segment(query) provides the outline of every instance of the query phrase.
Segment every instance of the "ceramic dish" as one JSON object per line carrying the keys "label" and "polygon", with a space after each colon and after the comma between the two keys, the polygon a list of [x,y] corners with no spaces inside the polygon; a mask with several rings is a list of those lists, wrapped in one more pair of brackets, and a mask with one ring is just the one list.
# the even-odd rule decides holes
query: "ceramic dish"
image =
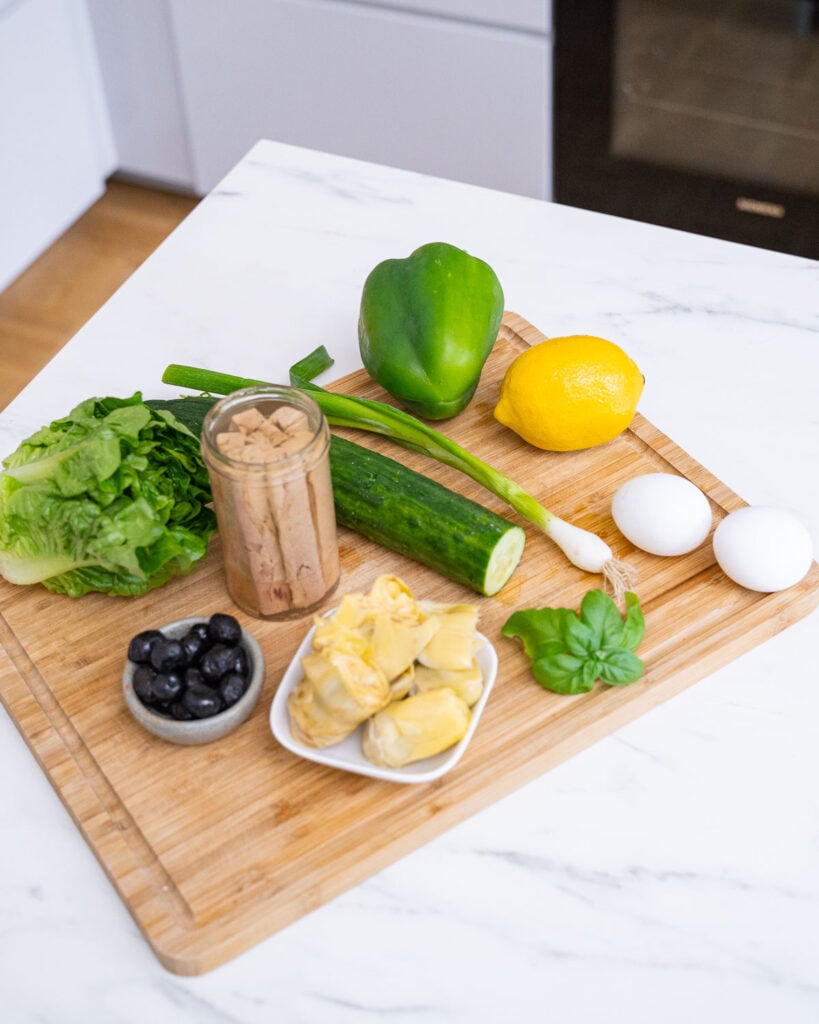
{"label": "ceramic dish", "polygon": [[[264,657],[257,641],[243,628],[240,643],[244,647],[250,666],[250,674],[247,689],[240,699],[230,707],[211,717],[189,721],[180,721],[162,716],[144,705],[134,691],[132,682],[136,664],[128,659],[123,674],[123,691],[126,703],[133,717],[146,729],[162,739],[182,745],[191,745],[207,743],[221,738],[234,730],[250,716],[261,694],[265,670]],[[207,617],[189,617],[157,627],[170,639],[178,639],[185,635],[193,624],[208,621]]]}
{"label": "ceramic dish", "polygon": [[476,729],[496,677],[498,664],[495,649],[485,636],[478,634],[481,646],[475,655],[483,677],[483,693],[474,706],[467,732],[458,743],[437,755],[394,769],[378,766],[369,761],[361,752],[362,725],[341,742],[319,750],[297,741],[291,734],[287,701],[289,694],[302,678],[300,659],[311,650],[315,626],[309,631],[290,663],[277,689],[270,711],[270,724],[273,734],[280,744],[293,753],[311,761],[343,770],[376,778],[401,783],[425,783],[439,778],[452,769],[462,757]]}

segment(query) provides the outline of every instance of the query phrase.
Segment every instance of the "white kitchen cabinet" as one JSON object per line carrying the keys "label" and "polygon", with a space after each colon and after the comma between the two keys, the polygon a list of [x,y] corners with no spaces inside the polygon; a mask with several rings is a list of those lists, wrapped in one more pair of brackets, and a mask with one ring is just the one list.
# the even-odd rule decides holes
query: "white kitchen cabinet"
{"label": "white kitchen cabinet", "polygon": [[239,0],[117,0],[89,0],[122,171],[206,193],[257,140],[263,137],[542,198],[551,197],[551,57],[549,0]]}
{"label": "white kitchen cabinet", "polygon": [[551,26],[551,0],[352,0],[357,3],[412,11],[429,15],[448,17],[498,26],[544,33],[549,31]]}
{"label": "white kitchen cabinet", "polygon": [[0,286],[1,290],[103,193],[105,179],[116,164],[89,21],[83,0],[0,0],[0,239]]}
{"label": "white kitchen cabinet", "polygon": [[170,187],[191,191],[194,187],[194,174],[190,151],[189,128],[183,105],[177,56],[167,0],[86,0],[92,21],[117,153],[117,167],[134,178],[160,182]]}

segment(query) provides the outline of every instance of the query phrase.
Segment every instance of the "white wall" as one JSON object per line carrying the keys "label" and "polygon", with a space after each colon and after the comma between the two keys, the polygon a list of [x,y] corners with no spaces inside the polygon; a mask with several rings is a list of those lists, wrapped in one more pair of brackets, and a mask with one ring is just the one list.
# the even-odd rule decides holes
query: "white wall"
{"label": "white wall", "polygon": [[114,149],[86,7],[83,0],[6,0],[0,3],[0,290],[4,287],[50,244],[103,192],[105,179],[115,167]]}

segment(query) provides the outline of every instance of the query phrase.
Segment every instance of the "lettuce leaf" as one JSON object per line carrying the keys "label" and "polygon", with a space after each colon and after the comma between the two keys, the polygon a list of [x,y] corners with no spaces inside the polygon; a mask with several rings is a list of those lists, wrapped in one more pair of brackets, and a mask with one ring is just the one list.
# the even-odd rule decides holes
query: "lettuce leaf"
{"label": "lettuce leaf", "polygon": [[51,591],[74,596],[97,590],[113,595],[138,595],[162,585],[174,576],[190,572],[205,552],[216,526],[207,471],[200,456],[198,437],[166,410],[149,408],[138,391],[131,398],[92,398],[78,405],[68,416],[40,429],[4,460],[0,484],[0,574],[14,584],[41,583]]}

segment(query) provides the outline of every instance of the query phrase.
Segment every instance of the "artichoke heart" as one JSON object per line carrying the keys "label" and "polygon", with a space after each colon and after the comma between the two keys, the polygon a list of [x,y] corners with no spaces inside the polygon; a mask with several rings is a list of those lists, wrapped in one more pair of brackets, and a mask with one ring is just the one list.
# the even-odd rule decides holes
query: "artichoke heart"
{"label": "artichoke heart", "polygon": [[421,665],[416,666],[412,683],[412,693],[420,692],[447,687],[452,689],[470,708],[479,700],[483,691],[483,676],[477,660],[473,659],[470,668],[454,670],[436,669]]}
{"label": "artichoke heart", "polygon": [[420,663],[431,668],[450,670],[464,670],[470,668],[479,642],[476,633],[478,617],[478,609],[475,605],[461,604],[446,605],[423,603],[422,607],[430,616],[438,621],[439,627],[418,657]]}
{"label": "artichoke heart", "polygon": [[371,610],[367,596],[359,593],[345,595],[333,615],[323,619],[317,617],[317,627],[333,624],[339,627],[353,630],[360,628],[365,621],[370,617]]}
{"label": "artichoke heart", "polygon": [[465,702],[451,689],[444,687],[412,695],[403,700],[391,703],[368,720],[361,743],[363,754],[373,763],[383,767],[396,768],[437,754],[458,742],[466,734],[472,715]]}
{"label": "artichoke heart", "polygon": [[388,611],[396,617],[405,617],[415,621],[419,614],[419,606],[414,596],[408,586],[396,576],[388,575],[382,575],[376,579],[368,596],[371,608],[377,611]]}
{"label": "artichoke heart", "polygon": [[383,575],[376,579],[369,593],[351,593],[343,597],[332,619],[340,624],[352,628],[361,628],[371,621],[375,615],[386,612],[397,618],[405,618],[415,622],[419,617],[419,610],[417,602],[406,584],[395,576]]}
{"label": "artichoke heart", "polygon": [[368,654],[369,660],[380,668],[390,682],[405,672],[415,661],[439,628],[439,620],[428,618],[414,622],[394,617],[390,612],[376,615]]}
{"label": "artichoke heart", "polygon": [[478,611],[475,605],[420,602],[397,576],[380,575],[368,593],[348,593],[332,616],[315,616],[311,650],[300,659],[304,675],[287,698],[291,731],[296,740],[318,749],[341,742],[364,722],[363,754],[378,765],[397,767],[436,754],[462,739],[471,718],[470,708],[480,698],[483,688],[482,672],[474,655],[481,644],[476,631]]}
{"label": "artichoke heart", "polygon": [[408,695],[413,687],[416,665],[412,664],[407,670],[397,677],[389,682],[390,696],[390,700],[394,701],[402,699]]}
{"label": "artichoke heart", "polygon": [[336,650],[329,650],[322,653],[309,653],[301,659],[304,677],[296,686],[288,698],[291,731],[296,739],[312,747],[322,748],[341,741],[362,722],[385,706],[390,700],[389,686],[382,672],[359,656]]}
{"label": "artichoke heart", "polygon": [[364,657],[369,647],[369,638],[366,632],[359,628],[355,628],[338,621],[337,617],[323,617],[317,616],[315,620],[315,629],[312,643],[312,647],[315,652],[326,652],[330,650],[336,650]]}

